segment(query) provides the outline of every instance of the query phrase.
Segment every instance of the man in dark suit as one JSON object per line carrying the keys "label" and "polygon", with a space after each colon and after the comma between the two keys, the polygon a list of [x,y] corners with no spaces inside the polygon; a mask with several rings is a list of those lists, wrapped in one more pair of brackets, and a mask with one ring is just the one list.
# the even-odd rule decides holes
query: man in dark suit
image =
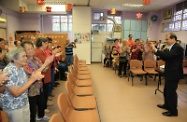
{"label": "man in dark suit", "polygon": [[176,43],[177,37],[174,33],[167,33],[165,37],[167,45],[168,45],[168,49],[167,51],[163,51],[157,50],[153,44],[151,44],[152,51],[156,52],[155,53],[155,55],[159,56],[161,59],[165,61],[165,70],[164,72],[165,76],[164,95],[164,104],[162,105],[157,105],[157,107],[168,110],[169,111],[165,112],[161,113],[165,116],[178,116],[177,103],[177,98],[178,100],[176,89],[177,91],[178,84],[180,79],[182,79],[183,75],[183,70],[182,66],[183,58],[183,49],[180,45]]}

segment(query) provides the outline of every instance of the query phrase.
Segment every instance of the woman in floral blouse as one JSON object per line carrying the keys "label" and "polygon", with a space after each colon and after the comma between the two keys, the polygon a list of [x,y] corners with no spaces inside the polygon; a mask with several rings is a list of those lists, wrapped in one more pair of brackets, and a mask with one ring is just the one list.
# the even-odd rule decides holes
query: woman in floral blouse
{"label": "woman in floral blouse", "polygon": [[6,113],[10,122],[30,122],[30,114],[28,98],[27,89],[37,80],[39,80],[43,78],[45,76],[41,75],[41,71],[52,61],[48,59],[44,65],[42,65],[42,67],[34,72],[28,80],[27,77],[23,67],[24,66],[27,64],[27,59],[26,54],[23,48],[21,47],[16,47],[11,50],[10,51],[8,55],[11,62],[4,68],[3,72],[7,73],[8,75],[8,80],[9,80],[5,86],[6,86],[5,90],[2,96],[1,97],[2,103],[2,107],[3,109]]}
{"label": "woman in floral blouse", "polygon": [[[30,107],[30,122],[35,122],[37,120],[47,120],[50,118],[47,116],[43,116],[45,115],[44,108],[44,102],[43,87],[43,83],[41,81],[37,81],[33,84],[32,84],[28,90],[28,95]],[[39,58],[35,57],[34,54],[34,46],[32,42],[30,41],[24,41],[22,44],[23,48],[24,47],[27,57],[27,63],[24,68],[28,77],[29,79],[31,75],[31,74],[42,66],[42,63]],[[36,104],[38,107],[38,116],[36,119]],[[44,72],[43,70],[42,72]]]}

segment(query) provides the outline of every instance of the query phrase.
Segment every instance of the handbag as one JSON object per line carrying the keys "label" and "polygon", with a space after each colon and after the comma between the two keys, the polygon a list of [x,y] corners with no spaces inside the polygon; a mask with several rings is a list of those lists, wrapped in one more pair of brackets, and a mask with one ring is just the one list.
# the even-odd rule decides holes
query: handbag
{"label": "handbag", "polygon": [[120,56],[119,58],[119,62],[127,62],[127,60],[126,56]]}

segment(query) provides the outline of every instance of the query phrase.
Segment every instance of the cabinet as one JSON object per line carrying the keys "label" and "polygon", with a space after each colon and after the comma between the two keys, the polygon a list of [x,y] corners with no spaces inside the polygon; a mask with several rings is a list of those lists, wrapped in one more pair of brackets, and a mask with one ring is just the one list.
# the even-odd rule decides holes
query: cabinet
{"label": "cabinet", "polygon": [[124,28],[123,35],[125,39],[128,39],[128,35],[130,34],[134,35],[133,36],[134,41],[135,39],[140,38],[145,41],[146,41],[147,37],[147,21],[143,20],[135,20],[125,19],[124,22],[123,26]]}

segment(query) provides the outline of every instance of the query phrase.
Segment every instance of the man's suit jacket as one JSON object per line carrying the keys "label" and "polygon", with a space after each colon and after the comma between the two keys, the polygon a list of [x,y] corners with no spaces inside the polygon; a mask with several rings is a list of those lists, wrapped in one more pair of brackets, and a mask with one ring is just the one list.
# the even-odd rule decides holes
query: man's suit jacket
{"label": "man's suit jacket", "polygon": [[182,66],[183,60],[183,49],[179,44],[175,43],[170,50],[166,51],[160,51],[158,50],[155,54],[155,55],[160,56],[161,59],[165,61],[165,72],[164,70],[166,82],[169,81],[177,81],[183,78],[183,64]]}

